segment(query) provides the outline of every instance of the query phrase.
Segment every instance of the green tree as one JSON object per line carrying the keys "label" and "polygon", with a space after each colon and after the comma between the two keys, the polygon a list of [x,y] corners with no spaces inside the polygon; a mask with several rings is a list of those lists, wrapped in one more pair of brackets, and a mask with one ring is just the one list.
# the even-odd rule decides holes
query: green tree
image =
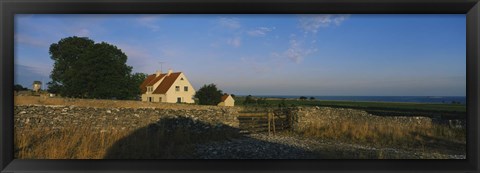
{"label": "green tree", "polygon": [[196,93],[195,96],[199,100],[199,104],[204,105],[217,105],[221,100],[221,96],[223,95],[223,91],[218,89],[217,89],[216,85],[212,83],[212,84],[202,86]]}
{"label": "green tree", "polygon": [[52,80],[48,85],[50,91],[57,93],[63,96],[82,98],[91,98],[108,99],[112,98],[123,99],[128,99],[135,98],[140,90],[134,77],[131,73],[132,67],[126,65],[127,57],[122,51],[115,46],[104,42],[100,43],[96,43],[92,40],[85,37],[69,37],[61,39],[58,43],[51,44],[49,51],[52,60],[54,60],[54,67],[50,76]]}
{"label": "green tree", "polygon": [[130,81],[130,89],[128,91],[130,92],[129,95],[134,96],[140,96],[141,94],[141,90],[140,86],[145,79],[147,78],[148,74],[142,73],[136,73],[129,75]]}
{"label": "green tree", "polygon": [[48,86],[47,91],[50,93],[56,94],[60,94],[60,91],[62,87],[57,83],[49,82],[48,81],[47,86]]}
{"label": "green tree", "polygon": [[256,104],[256,100],[254,99],[252,95],[248,95],[248,97],[247,95],[243,103],[244,105],[255,104]]}
{"label": "green tree", "polygon": [[308,98],[304,96],[302,96],[298,99],[302,100],[306,100]]}
{"label": "green tree", "polygon": [[310,97],[310,100],[315,100],[315,97]]}
{"label": "green tree", "polygon": [[17,85],[14,85],[14,91],[24,91],[29,89],[27,88],[26,88],[19,84],[15,84]]}

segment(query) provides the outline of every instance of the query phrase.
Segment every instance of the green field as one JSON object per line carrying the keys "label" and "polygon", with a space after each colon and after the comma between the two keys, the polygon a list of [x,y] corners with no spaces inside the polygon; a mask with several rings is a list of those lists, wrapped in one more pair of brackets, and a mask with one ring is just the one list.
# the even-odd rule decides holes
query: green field
{"label": "green field", "polygon": [[262,104],[256,104],[244,105],[243,103],[246,97],[236,97],[235,100],[236,105],[251,106],[260,106],[277,107],[282,103],[288,107],[293,106],[314,106],[323,107],[346,108],[358,109],[365,110],[370,113],[378,115],[389,115],[394,116],[411,115],[415,115],[433,117],[439,116],[443,118],[452,119],[465,118],[466,112],[466,106],[461,104],[444,104],[422,103],[391,102],[373,102],[351,101],[335,101],[313,100],[283,99],[265,99]]}

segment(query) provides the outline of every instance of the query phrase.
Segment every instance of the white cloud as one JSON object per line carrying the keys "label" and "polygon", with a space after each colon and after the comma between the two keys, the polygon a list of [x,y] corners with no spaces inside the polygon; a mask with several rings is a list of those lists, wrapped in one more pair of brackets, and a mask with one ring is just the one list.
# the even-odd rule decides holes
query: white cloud
{"label": "white cloud", "polygon": [[83,28],[84,29],[80,29],[75,32],[75,35],[79,37],[86,37],[90,36],[90,30]]}
{"label": "white cloud", "polygon": [[128,58],[127,63],[128,65],[133,67],[133,72],[152,73],[156,71],[156,70],[160,70],[160,62],[164,62],[163,67],[162,65],[163,70],[170,68],[174,68],[176,61],[185,57],[188,57],[182,49],[178,49],[174,47],[172,47],[161,45],[154,47],[149,48],[137,45],[121,43],[116,43],[114,44],[126,54]]}
{"label": "white cloud", "polygon": [[160,28],[157,23],[159,16],[157,15],[144,15],[146,16],[139,17],[137,20],[137,21],[140,25],[145,27],[149,29],[154,32],[158,31]]}
{"label": "white cloud", "polygon": [[349,18],[349,15],[336,15],[338,16],[334,17],[334,23],[338,26],[344,21]]}
{"label": "white cloud", "polygon": [[305,32],[303,33],[311,33],[316,34],[320,28],[325,27],[329,27],[333,25],[337,26],[347,19],[348,19],[349,15],[339,15],[325,14],[321,14],[319,15],[304,15],[300,18],[299,23],[300,28]]}
{"label": "white cloud", "polygon": [[26,35],[22,34],[16,34],[14,37],[16,43],[25,44],[40,47],[48,47],[50,42],[42,40]]}
{"label": "white cloud", "polygon": [[264,74],[271,71],[272,70],[271,66],[271,62],[259,62],[258,59],[260,58],[256,57],[242,57],[241,60],[244,65],[251,68],[252,72],[256,73],[257,74]]}
{"label": "white cloud", "polygon": [[163,48],[159,48],[160,51],[162,56],[170,58],[180,58],[182,56],[180,52],[175,49]]}
{"label": "white cloud", "polygon": [[247,34],[251,36],[258,36],[262,37],[266,35],[269,31],[270,32],[276,28],[274,27],[271,28],[267,27],[259,27],[253,30],[248,31]]}
{"label": "white cloud", "polygon": [[237,19],[231,18],[220,18],[218,22],[221,25],[219,26],[225,27],[231,29],[237,29],[241,27],[241,25],[238,21]]}
{"label": "white cloud", "polygon": [[275,53],[277,52],[272,53],[272,56],[277,57],[285,57],[294,62],[298,64],[307,56],[319,50],[312,48],[305,48],[305,45],[304,47],[303,42],[299,41],[293,37],[293,38],[290,39],[289,48],[285,51],[282,53]]}
{"label": "white cloud", "polygon": [[232,38],[227,40],[227,44],[231,45],[235,47],[240,47],[241,45],[241,38],[239,37],[234,37],[236,38]]}
{"label": "white cloud", "polygon": [[155,67],[157,64],[155,63],[154,56],[152,56],[148,50],[144,48],[139,46],[135,46],[127,44],[117,44],[119,43],[115,44],[120,49],[127,55],[128,59],[127,61],[128,65],[132,66],[134,67],[133,71],[138,72],[150,73],[156,70]]}
{"label": "white cloud", "polygon": [[24,70],[26,70],[37,75],[45,78],[49,77],[50,73],[53,69],[53,66],[50,64],[42,63],[38,62],[32,63],[31,61],[27,61],[17,60],[18,61],[22,61],[15,64],[15,65]]}

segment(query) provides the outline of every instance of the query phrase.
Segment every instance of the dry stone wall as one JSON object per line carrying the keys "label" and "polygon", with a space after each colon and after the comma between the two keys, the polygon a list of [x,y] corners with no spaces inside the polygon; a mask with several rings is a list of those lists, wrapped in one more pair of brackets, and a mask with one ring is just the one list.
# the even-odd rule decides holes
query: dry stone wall
{"label": "dry stone wall", "polygon": [[297,131],[302,131],[309,126],[312,122],[324,124],[335,123],[339,123],[347,121],[350,122],[367,122],[386,123],[384,124],[390,123],[403,124],[407,126],[415,125],[426,126],[432,126],[432,119],[425,117],[411,117],[397,116],[387,117],[371,115],[365,111],[361,110],[342,108],[316,107],[299,107],[292,111],[295,114],[294,117],[293,129]]}
{"label": "dry stone wall", "polygon": [[87,107],[65,106],[25,105],[17,105],[14,109],[15,128],[22,128],[26,126],[57,129],[68,127],[86,127],[104,130],[111,130],[106,128],[129,129],[134,129],[143,127],[149,124],[157,122],[163,118],[178,118],[182,117],[187,118],[210,125],[227,125],[233,127],[238,127],[238,119],[237,121],[238,112],[238,108],[217,107],[219,108],[212,107],[205,109],[188,109],[184,110],[172,109],[150,108],[101,108]]}
{"label": "dry stone wall", "polygon": [[[159,121],[163,118],[189,118],[193,120],[214,126],[221,125],[225,125],[238,128],[239,122],[237,118],[243,110],[241,107],[204,107],[200,109],[177,109],[155,108],[102,108],[75,106],[47,105],[17,105],[14,109],[14,114],[15,128],[22,128],[26,126],[57,129],[68,127],[87,127],[96,129],[109,130],[105,128],[126,129],[137,129]],[[363,122],[395,123],[409,125],[414,124],[428,126],[435,122],[430,118],[426,117],[404,117],[400,116],[390,117],[376,116],[360,110],[341,108],[315,107],[298,107],[296,108],[289,108],[285,110],[290,116],[291,125],[294,130],[301,130],[307,127],[309,123],[313,122],[328,123],[338,123],[343,121],[352,120]]]}

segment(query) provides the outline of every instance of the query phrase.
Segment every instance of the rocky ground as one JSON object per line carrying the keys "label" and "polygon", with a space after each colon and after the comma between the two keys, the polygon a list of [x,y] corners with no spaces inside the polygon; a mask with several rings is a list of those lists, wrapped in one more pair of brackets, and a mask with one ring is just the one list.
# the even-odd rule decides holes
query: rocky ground
{"label": "rocky ground", "polygon": [[354,144],[341,143],[333,141],[306,139],[290,134],[285,134],[269,135],[264,133],[262,134],[248,134],[241,138],[224,141],[197,145],[195,155],[202,159],[465,159],[466,155],[448,155],[436,153],[412,151],[394,148],[378,148]]}

